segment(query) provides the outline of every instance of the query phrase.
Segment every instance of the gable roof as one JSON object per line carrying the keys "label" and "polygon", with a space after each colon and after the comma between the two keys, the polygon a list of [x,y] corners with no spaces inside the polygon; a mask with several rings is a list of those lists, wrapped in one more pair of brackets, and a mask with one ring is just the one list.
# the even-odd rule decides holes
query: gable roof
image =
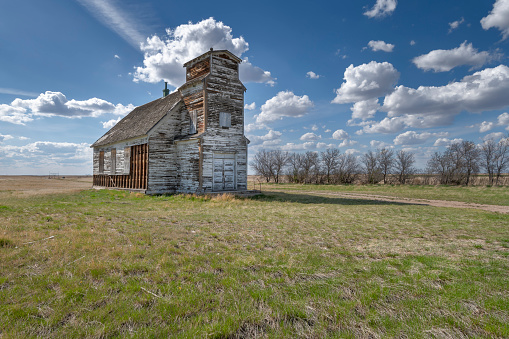
{"label": "gable roof", "polygon": [[136,108],[121,120],[112,128],[94,143],[91,147],[103,146],[117,142],[142,136],[147,134],[165,115],[171,109],[181,100],[181,94],[177,91],[165,97],[158,99]]}

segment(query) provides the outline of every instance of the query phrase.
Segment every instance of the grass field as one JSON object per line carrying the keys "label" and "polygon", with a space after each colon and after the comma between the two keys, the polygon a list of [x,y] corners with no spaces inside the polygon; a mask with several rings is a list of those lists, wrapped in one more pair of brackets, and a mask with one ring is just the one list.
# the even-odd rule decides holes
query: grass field
{"label": "grass field", "polygon": [[[240,338],[259,337],[307,337],[358,338],[397,337],[420,338],[509,337],[509,215],[476,210],[433,207],[398,203],[313,196],[288,187],[281,192],[269,192],[254,198],[171,196],[152,197],[124,192],[88,190],[76,193],[19,197],[0,196],[0,338],[42,337],[78,337],[184,337]],[[481,200],[500,195],[497,187],[477,191],[475,199]],[[441,188],[436,195],[440,199],[455,194],[454,189]],[[377,193],[392,194],[390,188]],[[468,193],[460,193],[469,202]]]}
{"label": "grass field", "polygon": [[263,184],[262,189],[270,191],[276,190],[295,191],[306,191],[311,190],[316,191],[373,194],[378,194],[395,197],[438,200],[457,201],[470,203],[487,204],[509,206],[509,186],[503,186],[490,187],[482,186],[477,186],[415,185],[313,185],[285,184]]}

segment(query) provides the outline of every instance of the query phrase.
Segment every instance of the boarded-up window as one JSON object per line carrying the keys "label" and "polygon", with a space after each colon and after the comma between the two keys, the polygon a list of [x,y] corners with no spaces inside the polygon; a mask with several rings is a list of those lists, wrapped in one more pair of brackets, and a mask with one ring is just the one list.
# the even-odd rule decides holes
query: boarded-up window
{"label": "boarded-up window", "polygon": [[192,134],[196,133],[197,129],[197,113],[196,111],[192,111],[191,113],[190,111],[190,126],[189,133]]}
{"label": "boarded-up window", "polygon": [[224,128],[228,128],[231,127],[231,115],[230,113],[220,112],[219,119],[220,117],[220,126]]}
{"label": "boarded-up window", "polygon": [[99,173],[104,173],[104,151],[100,151],[99,154]]}
{"label": "boarded-up window", "polygon": [[130,174],[130,167],[131,151],[131,147],[125,147],[124,152],[124,165],[123,174],[128,175]]}
{"label": "boarded-up window", "polygon": [[116,173],[116,149],[112,149],[111,152],[111,168],[110,173],[111,175],[115,175]]}

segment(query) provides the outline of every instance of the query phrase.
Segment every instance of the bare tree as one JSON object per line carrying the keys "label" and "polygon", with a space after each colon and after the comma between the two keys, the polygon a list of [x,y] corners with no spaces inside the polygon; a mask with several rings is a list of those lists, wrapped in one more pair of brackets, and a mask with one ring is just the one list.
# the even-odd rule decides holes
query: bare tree
{"label": "bare tree", "polygon": [[303,182],[302,167],[302,162],[303,158],[302,154],[295,153],[291,153],[293,154],[289,155],[288,164],[287,179],[288,177],[289,182],[297,183],[301,183]]}
{"label": "bare tree", "polygon": [[439,176],[439,180],[440,184],[450,184],[452,175],[454,172],[454,165],[451,156],[445,152],[443,153],[439,152],[435,152],[432,156],[427,163],[427,168],[429,173],[436,174]]}
{"label": "bare tree", "polygon": [[451,150],[452,150],[458,154],[457,157],[462,160],[458,165],[462,168],[457,170],[465,173],[465,183],[467,186],[469,185],[471,176],[478,173],[479,171],[480,151],[476,144],[471,141],[461,141],[463,142],[456,143],[450,146]]}
{"label": "bare tree", "polygon": [[394,163],[394,167],[399,183],[405,184],[409,177],[411,175],[415,173],[414,162],[415,164],[415,158],[414,153],[403,151],[405,150],[400,150],[396,155]]}
{"label": "bare tree", "polygon": [[368,183],[373,184],[378,183],[381,179],[381,173],[378,159],[377,154],[370,150],[362,156],[361,161],[364,167],[364,173],[366,174],[366,178]]}
{"label": "bare tree", "polygon": [[[304,180],[305,183],[311,183],[312,179],[316,174],[317,170],[320,170],[319,169],[319,158],[317,153],[311,151],[307,151],[302,157],[301,166],[303,172]],[[318,169],[316,167],[318,164]]]}
{"label": "bare tree", "polygon": [[499,141],[497,145],[496,159],[497,159],[495,168],[496,172],[496,179],[495,184],[497,185],[499,184],[499,180],[502,174],[509,166],[509,134],[507,137]]}
{"label": "bare tree", "polygon": [[488,181],[489,185],[493,185],[496,171],[497,155],[498,151],[497,150],[498,146],[496,142],[492,139],[487,139],[481,146],[480,157],[482,162],[481,166],[485,169],[488,175]]}
{"label": "bare tree", "polygon": [[390,149],[384,148],[382,149],[377,151],[377,154],[378,162],[383,179],[383,183],[386,184],[389,176],[394,166],[394,151]]}
{"label": "bare tree", "polygon": [[272,175],[273,175],[271,165],[272,167],[271,153],[265,150],[261,150],[254,156],[253,160],[250,164],[254,169],[256,174],[265,178],[266,182],[270,182]]}
{"label": "bare tree", "polygon": [[330,177],[331,179],[331,175],[338,165],[338,159],[340,155],[340,153],[338,149],[328,149],[324,152],[321,152],[321,159],[324,166],[324,169],[326,172],[327,183],[330,184],[331,182]]}
{"label": "bare tree", "polygon": [[275,183],[279,183],[279,179],[285,167],[288,163],[289,159],[289,155],[288,152],[279,150],[275,150],[270,152],[270,157],[271,169],[272,175],[274,178]]}
{"label": "bare tree", "polygon": [[344,184],[350,184],[354,182],[357,177],[359,173],[359,168],[357,158],[352,154],[342,154],[339,156],[337,169],[335,173],[337,177],[337,182]]}

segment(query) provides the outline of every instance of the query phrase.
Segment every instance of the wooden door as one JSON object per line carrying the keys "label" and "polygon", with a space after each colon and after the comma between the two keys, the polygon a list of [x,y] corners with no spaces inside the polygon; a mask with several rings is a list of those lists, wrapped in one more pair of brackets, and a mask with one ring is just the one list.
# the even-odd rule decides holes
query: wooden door
{"label": "wooden door", "polygon": [[214,154],[214,162],[213,166],[214,170],[213,179],[213,191],[228,191],[236,189],[235,176],[235,154]]}

